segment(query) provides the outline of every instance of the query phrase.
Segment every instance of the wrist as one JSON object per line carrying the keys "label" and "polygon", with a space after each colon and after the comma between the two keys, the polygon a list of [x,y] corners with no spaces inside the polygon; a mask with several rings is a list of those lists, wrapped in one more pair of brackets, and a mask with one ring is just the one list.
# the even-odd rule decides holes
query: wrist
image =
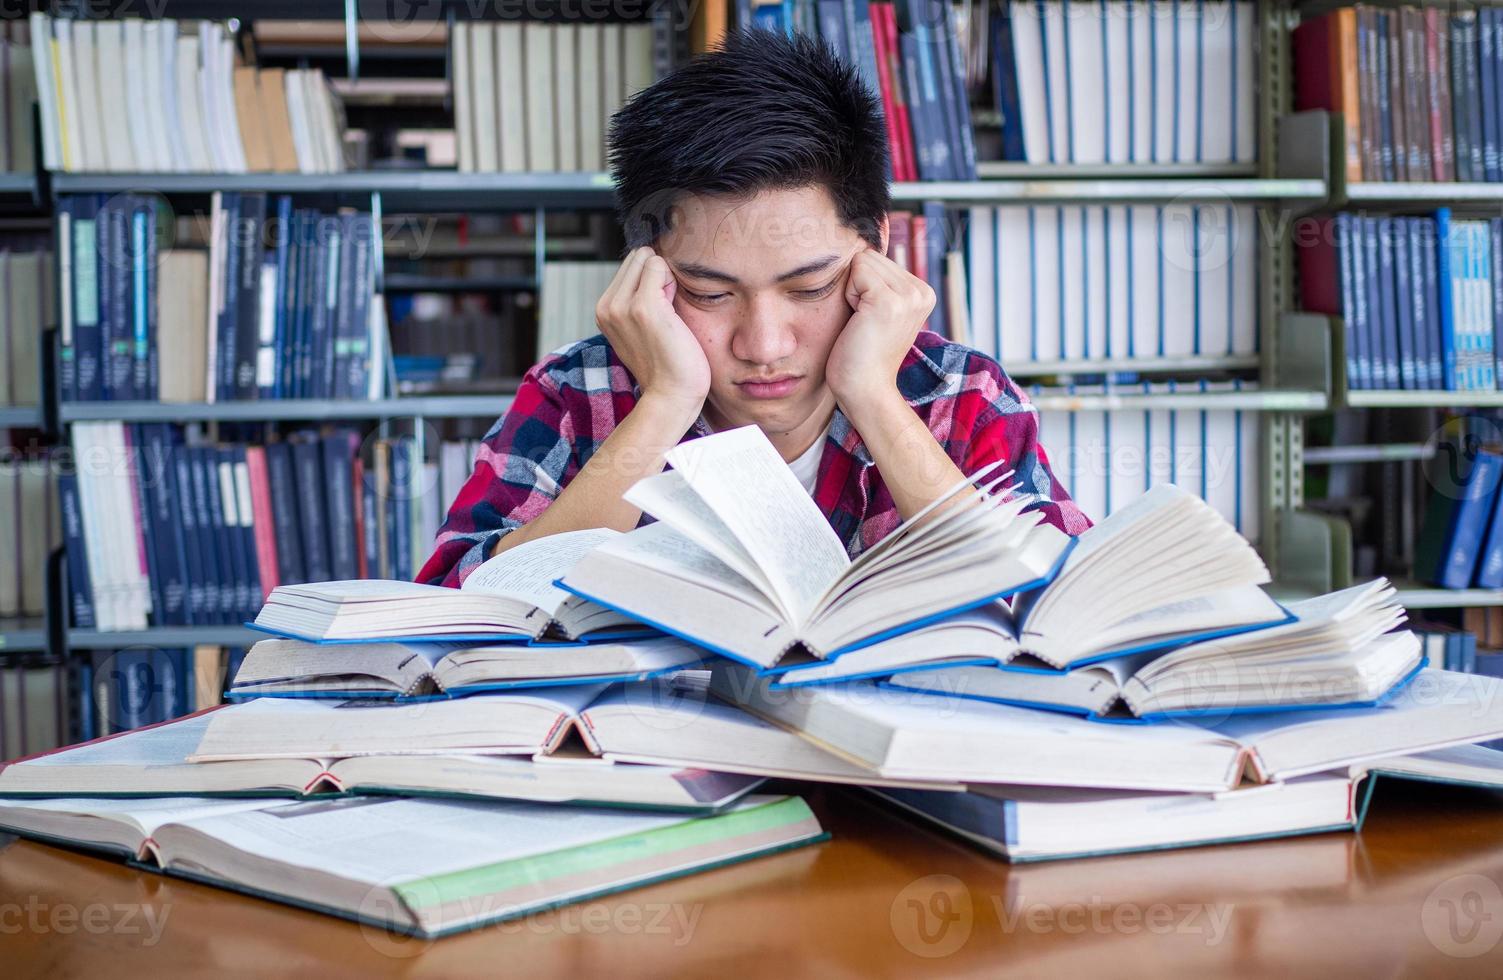
{"label": "wrist", "polygon": [[845,414],[859,430],[863,422],[869,425],[878,424],[894,417],[894,413],[912,411],[893,382],[841,391],[835,391],[836,400]]}
{"label": "wrist", "polygon": [[631,414],[639,414],[655,428],[661,427],[662,431],[672,433],[675,441],[694,424],[703,410],[705,396],[690,393],[672,392],[656,389],[644,390]]}

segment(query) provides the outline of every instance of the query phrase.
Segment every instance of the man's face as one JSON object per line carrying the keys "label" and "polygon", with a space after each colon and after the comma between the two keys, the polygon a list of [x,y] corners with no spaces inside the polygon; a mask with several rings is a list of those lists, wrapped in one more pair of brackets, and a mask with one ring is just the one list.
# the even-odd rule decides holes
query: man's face
{"label": "man's face", "polygon": [[833,199],[821,185],[795,190],[768,191],[746,199],[687,195],[675,205],[673,228],[654,243],[677,279],[674,307],[703,348],[713,377],[706,407],[706,418],[717,430],[755,423],[773,438],[824,424],[835,402],[825,383],[825,366],[832,347],[853,311],[844,297],[851,261],[868,244],[837,217]]}

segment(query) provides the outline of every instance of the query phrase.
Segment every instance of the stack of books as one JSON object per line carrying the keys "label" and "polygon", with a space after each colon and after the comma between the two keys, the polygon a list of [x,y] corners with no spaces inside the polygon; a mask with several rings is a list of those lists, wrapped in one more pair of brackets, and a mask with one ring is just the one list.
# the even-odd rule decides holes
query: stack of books
{"label": "stack of books", "polygon": [[0,827],[117,853],[144,866],[425,935],[442,934],[583,895],[821,839],[819,821],[799,797],[760,795],[766,777],[858,786],[1010,860],[1035,860],[1356,829],[1380,777],[1503,786],[1499,754],[1473,744],[1503,735],[1503,681],[1430,668],[1387,581],[1282,605],[1266,595],[1267,569],[1248,543],[1206,503],[1172,485],[1158,486],[1075,539],[1056,531],[995,466],[972,477],[853,560],[761,431],[751,426],[689,441],[669,452],[670,469],[633,486],[627,498],[656,519],[630,532],[576,531],[522,543],[470,571],[459,590],[395,581],[279,587],[256,617],[259,628],[280,634],[253,647],[230,686],[234,704],[0,766]]}
{"label": "stack of books", "polygon": [[190,172],[243,173],[250,172],[329,173],[343,171],[343,110],[320,70],[260,69],[244,64],[225,25],[214,21],[181,22],[169,18],[102,20],[59,18],[32,12],[29,22],[32,48],[50,51],[49,57],[32,57],[44,166],[54,172],[137,173]]}

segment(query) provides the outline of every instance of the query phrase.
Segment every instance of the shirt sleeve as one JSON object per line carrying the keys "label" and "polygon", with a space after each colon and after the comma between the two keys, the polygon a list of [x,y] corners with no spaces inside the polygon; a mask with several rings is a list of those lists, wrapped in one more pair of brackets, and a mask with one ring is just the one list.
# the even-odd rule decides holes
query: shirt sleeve
{"label": "shirt sleeve", "polygon": [[473,569],[484,562],[500,538],[537,517],[550,505],[577,466],[570,432],[572,425],[559,390],[543,362],[527,373],[509,410],[484,437],[477,452],[472,474],[461,488],[435,538],[435,549],[417,576],[416,581],[458,588]]}
{"label": "shirt sleeve", "polygon": [[1092,520],[1084,514],[1052,471],[1047,452],[1039,440],[1039,424],[1037,411],[1024,392],[995,362],[983,357],[972,357],[983,366],[968,373],[971,383],[962,390],[955,414],[956,430],[970,433],[960,467],[967,475],[1001,458],[1014,472],[1013,482],[1024,492],[1038,495],[1044,520],[1068,534],[1077,535],[1092,526]]}

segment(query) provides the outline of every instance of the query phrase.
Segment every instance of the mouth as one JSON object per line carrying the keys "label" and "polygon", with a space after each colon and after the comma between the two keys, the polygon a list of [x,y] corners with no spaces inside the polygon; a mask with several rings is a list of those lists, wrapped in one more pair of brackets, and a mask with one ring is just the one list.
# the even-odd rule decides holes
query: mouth
{"label": "mouth", "polygon": [[802,379],[799,375],[783,374],[764,378],[746,379],[735,383],[739,389],[750,398],[759,399],[772,399],[785,397],[795,391]]}

